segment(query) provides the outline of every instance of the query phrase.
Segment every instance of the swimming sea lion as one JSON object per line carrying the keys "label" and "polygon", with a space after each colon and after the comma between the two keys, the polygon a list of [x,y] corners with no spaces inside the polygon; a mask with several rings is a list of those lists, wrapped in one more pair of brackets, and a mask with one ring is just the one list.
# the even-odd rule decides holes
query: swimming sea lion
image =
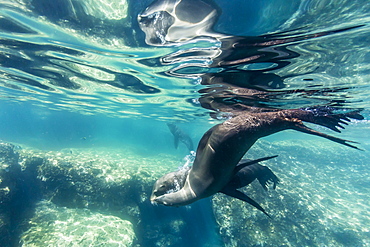
{"label": "swimming sea lion", "polygon": [[177,149],[179,141],[180,141],[186,145],[189,150],[190,151],[194,151],[193,143],[192,140],[189,135],[188,135],[183,131],[176,125],[172,123],[167,123],[167,125],[170,130],[170,131],[174,137],[174,144],[176,149]]}
{"label": "swimming sea lion", "polygon": [[[275,189],[280,180],[276,176],[268,167],[258,164],[258,162],[270,159],[277,156],[273,156],[254,160],[244,159],[239,162],[234,171],[235,175],[231,179],[229,183],[222,189],[219,192],[223,193],[249,203],[270,217],[264,209],[259,204],[242,192],[236,189],[244,187],[251,183],[257,178],[261,185],[267,191],[267,183],[273,183],[273,188]],[[184,185],[187,176],[191,168],[192,167],[183,167],[178,171],[169,173],[158,179],[154,185],[150,199],[153,200],[157,197],[162,195],[179,191]]]}
{"label": "swimming sea lion", "polygon": [[294,109],[283,110],[275,112],[251,113],[239,115],[213,127],[204,134],[199,143],[193,165],[188,174],[183,187],[179,191],[152,198],[154,202],[168,206],[180,206],[190,204],[198,200],[212,195],[222,190],[234,175],[235,167],[244,155],[258,139],[278,132],[283,130],[292,129],[306,133],[319,136],[350,147],[359,149],[351,144],[351,141],[345,140],[316,131],[304,125],[302,121],[310,122],[316,124],[327,127],[335,131],[340,132],[337,128],[344,128],[339,124],[348,124],[344,121],[350,121],[349,118],[360,119],[364,118],[356,111],[333,114],[334,109],[327,107],[320,107],[318,108]]}

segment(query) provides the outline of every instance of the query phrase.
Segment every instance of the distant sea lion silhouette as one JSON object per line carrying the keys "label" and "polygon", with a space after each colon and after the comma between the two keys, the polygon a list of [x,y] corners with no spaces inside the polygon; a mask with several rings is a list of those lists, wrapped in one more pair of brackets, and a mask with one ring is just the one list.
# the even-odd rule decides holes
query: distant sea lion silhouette
{"label": "distant sea lion silhouette", "polygon": [[[245,194],[237,189],[244,187],[248,185],[257,179],[263,188],[267,190],[267,183],[273,183],[273,188],[275,189],[280,180],[277,177],[268,167],[257,164],[259,162],[277,157],[273,156],[271,157],[267,157],[255,160],[242,159],[234,169],[234,175],[226,186],[218,192],[224,193],[229,196],[231,196],[246,202],[257,208],[265,214],[270,217],[268,213],[256,202]],[[154,185],[150,199],[153,200],[157,197],[166,194],[175,192],[181,189],[184,185],[187,176],[191,168],[192,167],[184,167],[177,171],[169,173],[158,179]]]}
{"label": "distant sea lion silhouette", "polygon": [[184,185],[179,191],[162,195],[157,197],[153,197],[151,201],[168,206],[180,206],[190,204],[200,199],[208,197],[222,190],[231,180],[235,173],[235,168],[244,155],[258,139],[284,130],[291,129],[314,135],[320,136],[335,142],[357,149],[358,148],[350,144],[354,142],[342,139],[316,131],[304,125],[302,121],[310,122],[316,124],[327,127],[335,131],[340,132],[337,128],[344,128],[339,124],[348,124],[344,121],[350,121],[349,118],[360,119],[364,118],[356,111],[333,114],[334,108],[324,107],[317,108],[293,109],[270,112],[241,114],[213,127],[204,134],[199,143],[193,165],[186,178]]}
{"label": "distant sea lion silhouette", "polygon": [[189,135],[188,135],[176,125],[172,123],[167,123],[167,125],[170,130],[170,131],[174,137],[174,143],[176,150],[178,147],[179,141],[180,141],[186,145],[189,150],[190,151],[194,151],[194,148],[192,140]]}

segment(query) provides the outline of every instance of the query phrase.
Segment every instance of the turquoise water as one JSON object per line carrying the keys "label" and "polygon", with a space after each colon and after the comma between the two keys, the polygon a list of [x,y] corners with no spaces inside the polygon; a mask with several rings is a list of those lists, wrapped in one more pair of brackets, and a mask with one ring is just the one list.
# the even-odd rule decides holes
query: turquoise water
{"label": "turquoise water", "polygon": [[[176,22],[178,30],[164,28],[169,22],[155,10],[151,1],[57,0],[0,0],[0,135],[1,145],[0,199],[2,203],[0,215],[1,246],[364,246],[370,245],[369,185],[370,117],[369,107],[370,31],[370,7],[366,0],[350,1],[309,0],[291,1],[182,1],[199,7],[177,12],[179,16],[192,15],[191,21],[197,21],[207,8],[218,12],[204,25],[199,24],[195,33],[186,22]],[[270,111],[318,106],[334,107],[336,113],[360,109],[365,120],[353,120],[340,134],[316,125],[311,127],[327,134],[358,142],[357,146],[365,151],[354,150],[323,139],[292,131],[285,131],[263,138],[247,154],[251,159],[279,154],[277,159],[264,163],[283,181],[275,191],[265,192],[255,183],[244,189],[273,216],[271,220],[247,204],[219,194],[186,207],[171,208],[149,204],[150,189],[155,180],[185,164],[190,152],[182,142],[175,150],[173,137],[166,124],[174,123],[191,138],[195,146],[209,128],[241,112]],[[164,8],[163,1],[156,1],[157,6]]]}

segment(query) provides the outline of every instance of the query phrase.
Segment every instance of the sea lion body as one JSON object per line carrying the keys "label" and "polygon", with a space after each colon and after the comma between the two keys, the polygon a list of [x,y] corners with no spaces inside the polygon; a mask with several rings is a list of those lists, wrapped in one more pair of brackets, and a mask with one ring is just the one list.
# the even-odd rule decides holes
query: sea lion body
{"label": "sea lion body", "polygon": [[[249,160],[245,159],[240,162],[239,163],[234,171],[235,174],[229,182],[220,192],[244,201],[250,204],[269,216],[265,210],[256,202],[245,194],[237,190],[248,185],[257,179],[265,190],[267,190],[267,184],[272,182],[274,190],[280,181],[277,177],[268,167],[258,164],[258,162],[277,157],[275,156],[254,160]],[[154,185],[150,199],[153,201],[156,197],[166,194],[178,191],[183,187],[191,167],[187,166],[188,167],[183,167],[177,171],[169,173],[158,179]]]}
{"label": "sea lion body", "polygon": [[273,134],[286,129],[292,129],[326,138],[341,144],[354,148],[356,147],[348,143],[349,141],[331,136],[311,129],[304,125],[301,121],[305,121],[325,126],[338,132],[337,127],[344,128],[339,123],[347,124],[342,120],[349,121],[349,118],[363,119],[363,117],[357,112],[350,112],[343,114],[332,114],[333,108],[322,107],[315,109],[297,109],[283,110],[275,112],[251,113],[239,115],[213,127],[203,135],[198,146],[193,166],[190,170],[182,189],[176,192],[167,194],[154,198],[153,201],[168,206],[180,206],[189,204],[201,199],[212,195],[222,190],[233,177],[235,168],[244,155],[259,138]]}
{"label": "sea lion body", "polygon": [[204,134],[198,146],[196,158],[183,187],[180,191],[173,193],[167,194],[157,198],[156,201],[165,205],[174,206],[186,205],[203,198],[208,197],[218,192],[225,187],[232,177],[234,169],[246,152],[259,138],[288,128],[290,122],[281,117],[276,117],[276,113],[262,113],[257,116],[256,114],[241,115],[233,118],[213,127]]}

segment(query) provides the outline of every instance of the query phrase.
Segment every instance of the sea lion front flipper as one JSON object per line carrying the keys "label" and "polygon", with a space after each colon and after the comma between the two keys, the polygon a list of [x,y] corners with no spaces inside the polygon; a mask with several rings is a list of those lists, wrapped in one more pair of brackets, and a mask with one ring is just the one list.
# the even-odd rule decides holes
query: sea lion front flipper
{"label": "sea lion front flipper", "polygon": [[235,189],[223,188],[220,192],[224,194],[238,199],[248,203],[256,208],[261,211],[270,218],[272,217],[255,201],[242,192]]}
{"label": "sea lion front flipper", "polygon": [[254,160],[248,160],[244,162],[243,161],[242,159],[241,162],[238,163],[234,170],[234,174],[235,174],[245,167],[248,166],[252,165],[256,163],[268,160],[274,158],[275,158],[279,155],[274,155],[276,156],[271,156],[258,159]]}

